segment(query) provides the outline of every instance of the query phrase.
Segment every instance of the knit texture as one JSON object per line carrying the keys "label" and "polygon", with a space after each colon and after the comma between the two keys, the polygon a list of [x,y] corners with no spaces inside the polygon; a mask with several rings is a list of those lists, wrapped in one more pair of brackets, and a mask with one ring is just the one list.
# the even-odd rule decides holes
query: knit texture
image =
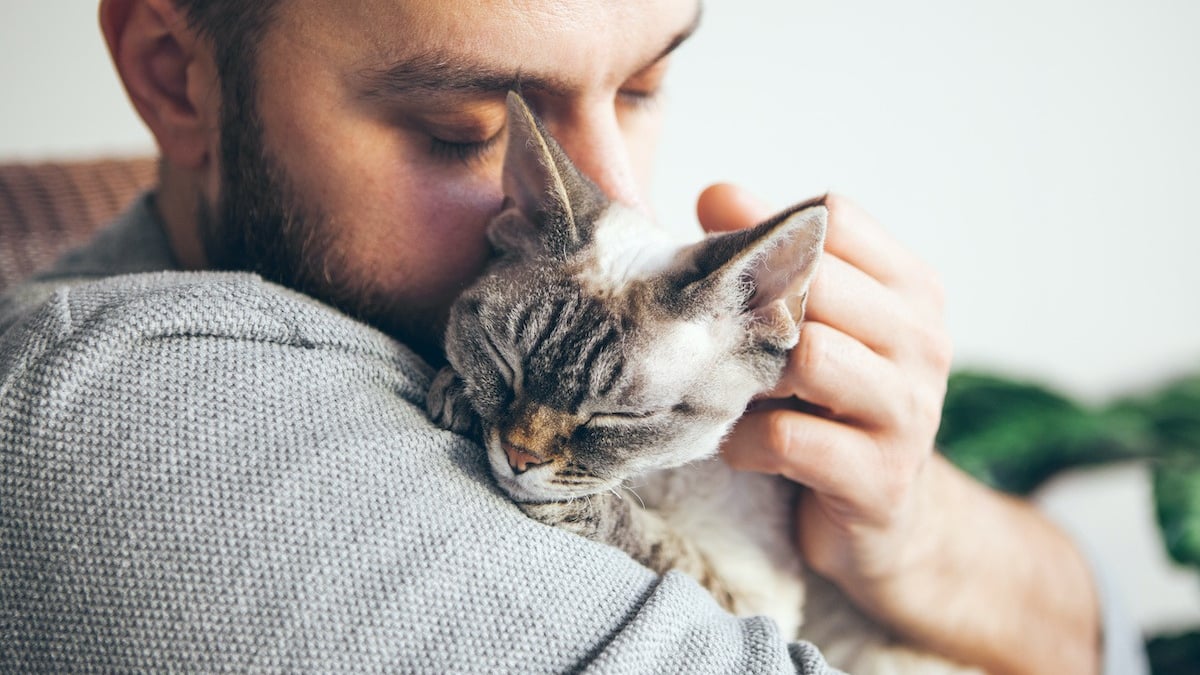
{"label": "knit texture", "polygon": [[811,645],[786,643],[766,619],[737,619],[722,611],[698,585],[680,574],[657,577],[621,552],[530,521],[495,488],[476,444],[431,425],[422,409],[432,370],[406,347],[326,306],[249,274],[172,272],[173,263],[148,199],[142,200],[98,240],[0,301],[0,671],[96,670],[696,673],[831,672]]}

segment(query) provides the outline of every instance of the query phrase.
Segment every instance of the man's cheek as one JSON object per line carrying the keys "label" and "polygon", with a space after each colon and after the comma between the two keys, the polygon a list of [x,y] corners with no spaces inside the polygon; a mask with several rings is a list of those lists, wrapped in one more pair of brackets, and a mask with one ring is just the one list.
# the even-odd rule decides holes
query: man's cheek
{"label": "man's cheek", "polygon": [[416,211],[420,211],[422,222],[414,234],[421,238],[427,237],[438,240],[448,256],[472,259],[478,257],[479,252],[487,250],[486,228],[492,217],[498,213],[503,200],[498,177],[493,180],[486,177],[471,176],[439,183],[429,179],[419,186],[416,195],[421,203]]}
{"label": "man's cheek", "polygon": [[396,296],[406,298],[411,304],[429,307],[447,304],[480,273],[490,253],[486,235],[486,224],[498,210],[502,200],[498,182],[494,185],[482,180],[454,180],[439,184],[429,178],[405,184],[406,189],[394,192],[383,200],[395,214],[388,226],[379,229],[362,254],[384,286],[393,289]]}

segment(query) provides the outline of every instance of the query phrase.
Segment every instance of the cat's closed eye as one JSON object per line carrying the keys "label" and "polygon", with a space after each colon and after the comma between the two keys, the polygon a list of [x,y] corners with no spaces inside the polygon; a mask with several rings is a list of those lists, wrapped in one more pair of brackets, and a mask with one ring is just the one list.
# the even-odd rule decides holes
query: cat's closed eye
{"label": "cat's closed eye", "polygon": [[666,410],[652,410],[650,411],[628,412],[610,412],[593,414],[584,425],[591,427],[624,426],[639,423],[665,414]]}
{"label": "cat's closed eye", "polygon": [[517,375],[519,371],[509,359],[508,355],[497,346],[492,337],[488,332],[483,332],[482,335],[484,344],[488,351],[493,362],[499,370],[502,377],[507,385],[511,387],[515,386]]}

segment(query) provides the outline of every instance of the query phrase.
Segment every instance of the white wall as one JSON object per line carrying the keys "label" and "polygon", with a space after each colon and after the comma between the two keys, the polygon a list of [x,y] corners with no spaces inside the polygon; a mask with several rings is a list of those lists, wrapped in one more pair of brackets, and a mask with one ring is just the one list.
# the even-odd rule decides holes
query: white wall
{"label": "white wall", "polygon": [[[658,180],[658,212],[673,223],[691,222],[694,196],[706,183],[727,178],[745,183],[779,206],[831,188],[858,199],[901,239],[940,269],[949,292],[949,322],[961,365],[988,365],[1046,380],[1096,400],[1200,367],[1200,227],[1195,202],[1200,182],[1200,3],[1188,0],[1016,0],[966,3],[955,0],[708,0],[704,28],[678,55]],[[0,158],[89,155],[150,150],[151,142],[120,91],[95,25],[95,0],[3,0],[0,9]],[[1200,622],[1200,587],[1193,574],[1168,574],[1154,538],[1143,477],[1126,469],[1053,491],[1044,498],[1049,508],[1116,563],[1119,581],[1137,620],[1149,628]]]}
{"label": "white wall", "polygon": [[1015,0],[967,3],[956,0],[858,0],[749,1],[713,0],[695,42],[684,47],[673,84],[674,116],[663,150],[661,213],[690,218],[691,197],[706,180],[728,177],[744,182],[780,205],[829,188],[854,196],[943,273],[949,292],[949,320],[962,362],[1003,365],[1094,395],[1148,382],[1184,367],[1200,368],[1200,220],[1194,198],[1200,187],[1200,5],[1184,0]]}
{"label": "white wall", "polygon": [[0,119],[0,161],[23,158],[96,156],[111,154],[150,153],[154,148],[150,136],[126,99],[112,67],[97,22],[97,0],[0,0]]}
{"label": "white wall", "polygon": [[[1200,91],[1200,4],[1186,0],[1016,0],[966,3],[958,0],[711,0],[703,30],[681,51],[672,83],[672,112],[658,176],[660,216],[690,223],[695,193],[714,179],[742,182],[779,206],[831,188],[855,198],[942,273],[948,292],[948,319],[960,365],[988,366],[1050,382],[1093,400],[1152,385],[1178,372],[1200,369]],[[1129,466],[1059,480],[1040,497],[1043,507],[1111,565],[1116,585],[1137,622],[1148,631],[1200,625],[1200,584],[1195,573],[1170,566],[1157,539],[1145,470]]]}

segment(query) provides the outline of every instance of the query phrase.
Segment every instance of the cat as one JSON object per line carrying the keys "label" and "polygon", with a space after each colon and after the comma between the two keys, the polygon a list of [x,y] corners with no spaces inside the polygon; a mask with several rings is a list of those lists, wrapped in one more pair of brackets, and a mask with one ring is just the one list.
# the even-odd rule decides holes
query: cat
{"label": "cat", "polygon": [[[638,211],[612,201],[576,168],[519,95],[508,94],[508,142],[503,171],[505,204],[486,230],[496,255],[478,280],[451,307],[444,341],[447,364],[436,376],[426,402],[434,422],[482,442],[496,484],[532,518],[617,547],[658,574],[677,569],[695,578],[726,609],[741,616],[766,615],[775,620],[784,636],[814,641],[834,666],[861,673],[975,672],[902,647],[853,608],[830,583],[805,572],[793,541],[792,512],[798,487],[779,477],[732,471],[716,455],[720,442],[754,397],[775,385],[797,340],[808,290],[822,255],[827,213],[823,197],[801,203],[752,228],[686,244],[666,235]],[[637,498],[622,494],[635,485]]]}

